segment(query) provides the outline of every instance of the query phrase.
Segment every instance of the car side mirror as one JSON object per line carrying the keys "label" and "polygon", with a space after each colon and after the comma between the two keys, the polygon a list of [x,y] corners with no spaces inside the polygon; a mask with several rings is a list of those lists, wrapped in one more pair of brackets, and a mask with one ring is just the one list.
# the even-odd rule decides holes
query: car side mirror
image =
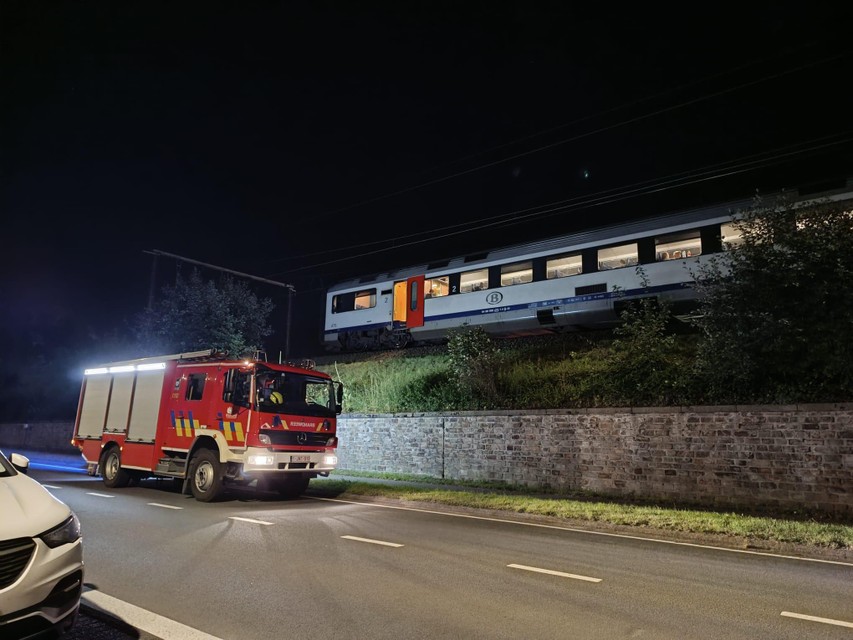
{"label": "car side mirror", "polygon": [[29,462],[28,458],[20,454],[12,453],[10,457],[10,461],[15,468],[20,472],[24,474],[28,474]]}

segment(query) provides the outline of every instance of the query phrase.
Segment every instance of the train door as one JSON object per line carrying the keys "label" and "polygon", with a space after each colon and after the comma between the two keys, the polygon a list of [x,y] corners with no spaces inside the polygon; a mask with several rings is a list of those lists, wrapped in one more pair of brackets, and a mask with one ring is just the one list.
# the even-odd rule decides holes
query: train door
{"label": "train door", "polygon": [[394,312],[393,319],[395,323],[402,323],[407,329],[424,326],[424,285],[425,277],[421,275],[409,278],[405,281],[395,282],[394,289],[393,306]]}

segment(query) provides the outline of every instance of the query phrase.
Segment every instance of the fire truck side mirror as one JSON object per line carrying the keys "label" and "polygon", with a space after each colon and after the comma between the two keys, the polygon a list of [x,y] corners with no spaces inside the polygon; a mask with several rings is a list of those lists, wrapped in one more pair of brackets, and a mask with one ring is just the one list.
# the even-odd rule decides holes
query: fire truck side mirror
{"label": "fire truck side mirror", "polygon": [[336,413],[339,414],[342,412],[343,390],[343,384],[340,382],[335,382],[336,392]]}

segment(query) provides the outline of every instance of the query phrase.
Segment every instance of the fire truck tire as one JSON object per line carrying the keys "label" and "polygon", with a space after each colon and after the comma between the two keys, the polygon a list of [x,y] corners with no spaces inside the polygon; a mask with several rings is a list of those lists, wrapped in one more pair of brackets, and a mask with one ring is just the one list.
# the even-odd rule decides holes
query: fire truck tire
{"label": "fire truck tire", "polygon": [[117,447],[111,447],[103,456],[101,463],[101,467],[104,485],[109,488],[121,488],[129,485],[132,478],[130,473],[121,467],[120,452]]}
{"label": "fire truck tire", "polygon": [[311,478],[303,476],[292,476],[278,481],[276,488],[280,496],[286,499],[295,499],[305,492]]}
{"label": "fire truck tire", "polygon": [[195,499],[202,502],[211,502],[219,496],[223,483],[222,466],[215,451],[207,449],[201,449],[194,455],[191,467],[190,488]]}

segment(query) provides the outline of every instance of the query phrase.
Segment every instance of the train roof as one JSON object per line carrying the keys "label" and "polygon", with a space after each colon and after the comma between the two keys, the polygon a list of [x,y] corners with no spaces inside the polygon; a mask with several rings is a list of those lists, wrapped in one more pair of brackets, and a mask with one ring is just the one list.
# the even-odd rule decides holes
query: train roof
{"label": "train roof", "polygon": [[[663,230],[674,232],[694,228],[700,223],[709,224],[729,221],[739,211],[750,207],[754,202],[754,198],[742,199],[620,223],[603,226],[525,243],[506,246],[398,269],[366,275],[337,283],[329,288],[330,293],[359,287],[371,283],[395,281],[416,275],[442,275],[448,272],[480,268],[521,256],[535,257],[564,250],[581,249],[606,243],[614,243]],[[801,193],[799,199],[803,201],[825,197],[840,200],[853,198],[853,179],[849,179],[845,188],[832,191],[806,195]]]}

